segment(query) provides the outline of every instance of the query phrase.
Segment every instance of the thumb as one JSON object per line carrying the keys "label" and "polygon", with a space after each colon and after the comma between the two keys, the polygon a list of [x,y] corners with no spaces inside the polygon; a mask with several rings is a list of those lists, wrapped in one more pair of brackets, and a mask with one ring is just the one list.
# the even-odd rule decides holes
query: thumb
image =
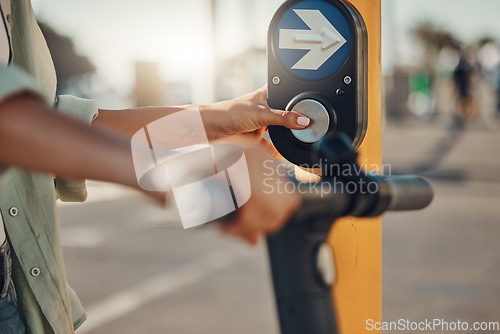
{"label": "thumb", "polygon": [[262,118],[259,123],[264,126],[273,125],[279,125],[284,126],[291,129],[301,129],[305,128],[310,124],[311,120],[306,116],[300,114],[294,111],[288,111],[266,108],[266,110],[258,115]]}

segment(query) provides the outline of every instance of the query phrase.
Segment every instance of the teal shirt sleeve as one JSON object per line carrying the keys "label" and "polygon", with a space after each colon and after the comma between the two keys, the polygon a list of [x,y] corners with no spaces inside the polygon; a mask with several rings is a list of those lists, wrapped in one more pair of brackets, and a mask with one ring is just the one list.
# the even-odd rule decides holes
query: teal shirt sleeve
{"label": "teal shirt sleeve", "polygon": [[10,66],[0,65],[0,103],[11,97],[20,93],[26,92],[30,92],[40,96],[40,97],[44,98],[44,93],[40,89],[38,84],[36,80],[26,73],[26,72],[15,66]]}
{"label": "teal shirt sleeve", "polygon": [[[22,70],[14,66],[0,66],[0,103],[13,96],[25,92],[30,92],[44,99],[44,94],[40,89],[36,80]],[[61,95],[56,98],[56,108],[62,112],[90,125],[93,120],[98,116],[98,106],[96,101],[84,99],[67,95]],[[69,202],[82,202],[86,200],[87,196],[87,192],[84,180],[76,180],[63,178],[56,176],[55,181],[57,197],[62,201]],[[0,175],[8,168],[0,165]],[[51,100],[46,102],[52,104]]]}
{"label": "teal shirt sleeve", "polygon": [[[56,108],[62,112],[90,125],[93,120],[98,117],[98,106],[97,102],[93,100],[89,100],[67,95],[61,95],[56,98]],[[56,176],[55,181],[56,192],[57,198],[64,202],[82,202],[86,200],[88,194],[86,189],[85,180],[79,180],[63,178]]]}

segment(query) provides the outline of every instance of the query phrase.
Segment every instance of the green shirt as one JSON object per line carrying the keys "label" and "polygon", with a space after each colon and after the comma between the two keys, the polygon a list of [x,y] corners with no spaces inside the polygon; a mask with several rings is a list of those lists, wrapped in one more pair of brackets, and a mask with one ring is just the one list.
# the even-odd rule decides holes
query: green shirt
{"label": "green shirt", "polygon": [[[72,333],[84,322],[86,315],[77,297],[67,284],[64,268],[55,203],[57,198],[66,201],[82,201],[86,199],[86,189],[83,181],[69,181],[49,175],[0,166],[0,211],[13,252],[13,278],[18,297],[19,312],[27,328],[27,333]],[[0,65],[0,102],[13,95],[25,91],[30,91],[43,97],[51,104],[55,103],[56,77],[52,59],[42,34],[36,22],[31,6],[30,0],[0,0],[0,6],[6,25],[9,38],[12,58],[9,66]],[[97,105],[94,101],[84,100],[69,96],[59,96],[56,103],[58,109],[89,123],[97,116]]]}

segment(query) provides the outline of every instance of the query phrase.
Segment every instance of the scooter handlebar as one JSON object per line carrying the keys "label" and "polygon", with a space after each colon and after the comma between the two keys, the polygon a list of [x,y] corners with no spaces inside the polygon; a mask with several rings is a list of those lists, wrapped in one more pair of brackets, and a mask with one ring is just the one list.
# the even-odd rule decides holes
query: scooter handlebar
{"label": "scooter handlebar", "polygon": [[387,184],[390,190],[390,201],[386,211],[399,211],[420,210],[428,206],[432,202],[434,195],[434,191],[430,182],[425,178],[412,175],[404,176],[392,176],[383,178],[383,182]]}

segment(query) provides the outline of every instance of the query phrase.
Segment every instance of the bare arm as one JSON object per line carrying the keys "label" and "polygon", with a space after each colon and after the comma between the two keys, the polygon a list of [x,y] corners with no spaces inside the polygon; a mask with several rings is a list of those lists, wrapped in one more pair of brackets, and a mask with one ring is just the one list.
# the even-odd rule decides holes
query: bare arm
{"label": "bare arm", "polygon": [[0,104],[0,164],[55,174],[73,178],[87,178],[118,183],[137,188],[130,149],[130,144],[125,138],[90,127],[53,110],[43,101],[35,96],[27,95],[17,95]]}
{"label": "bare arm", "polygon": [[[264,87],[256,91],[236,99],[224,101],[210,105],[169,107],[150,107],[122,110],[99,110],[99,116],[92,124],[114,130],[130,138],[134,133],[156,120],[181,110],[189,108],[197,108],[200,112],[208,139],[214,141],[223,138],[241,136],[245,136],[245,140],[252,140],[257,143],[261,141],[264,130],[270,125],[281,125],[293,129],[303,129],[309,124],[309,119],[295,112],[287,112],[279,110],[274,110],[268,107],[266,101],[267,89]],[[172,141],[177,138],[167,138]]]}
{"label": "bare arm", "polygon": [[[93,123],[97,127],[90,127],[53,110],[44,102],[34,95],[20,94],[0,104],[0,164],[15,166],[27,169],[51,173],[66,177],[79,178],[87,178],[118,183],[137,187],[134,170],[129,139],[134,133],[155,120],[188,107],[153,107],[123,110],[101,110],[99,116]],[[264,130],[267,125],[284,125],[291,128],[304,128],[307,124],[299,125],[300,114],[273,110],[265,105],[266,90],[265,88],[237,99],[199,107],[209,139],[214,140],[224,137],[245,135],[260,142]],[[113,129],[115,134],[104,130]]]}
{"label": "bare arm", "polygon": [[[53,110],[42,100],[32,95],[18,95],[0,103],[0,164],[55,174],[72,178],[87,178],[118,183],[138,188],[132,158],[130,137],[140,129],[155,120],[184,108],[169,108],[165,107],[134,109],[120,111],[102,110],[92,127],[86,125]],[[292,128],[305,128],[309,119],[301,119],[301,115],[295,113],[272,110],[265,104],[265,91],[261,90],[238,99],[227,101],[199,108],[209,139],[214,140],[226,137],[244,137],[244,141],[252,140],[261,143],[263,133],[267,125],[282,125]],[[234,225],[227,232],[241,237],[251,243],[255,243],[262,232],[270,233],[279,229],[287,218],[301,202],[296,193],[283,195],[278,192],[264,193],[261,185],[257,180],[261,179],[262,164],[265,158],[258,154],[254,157],[250,156],[249,168],[252,184],[252,197],[243,207]],[[159,201],[164,201],[166,195],[159,193],[148,193]],[[104,129],[113,129],[117,134]]]}

